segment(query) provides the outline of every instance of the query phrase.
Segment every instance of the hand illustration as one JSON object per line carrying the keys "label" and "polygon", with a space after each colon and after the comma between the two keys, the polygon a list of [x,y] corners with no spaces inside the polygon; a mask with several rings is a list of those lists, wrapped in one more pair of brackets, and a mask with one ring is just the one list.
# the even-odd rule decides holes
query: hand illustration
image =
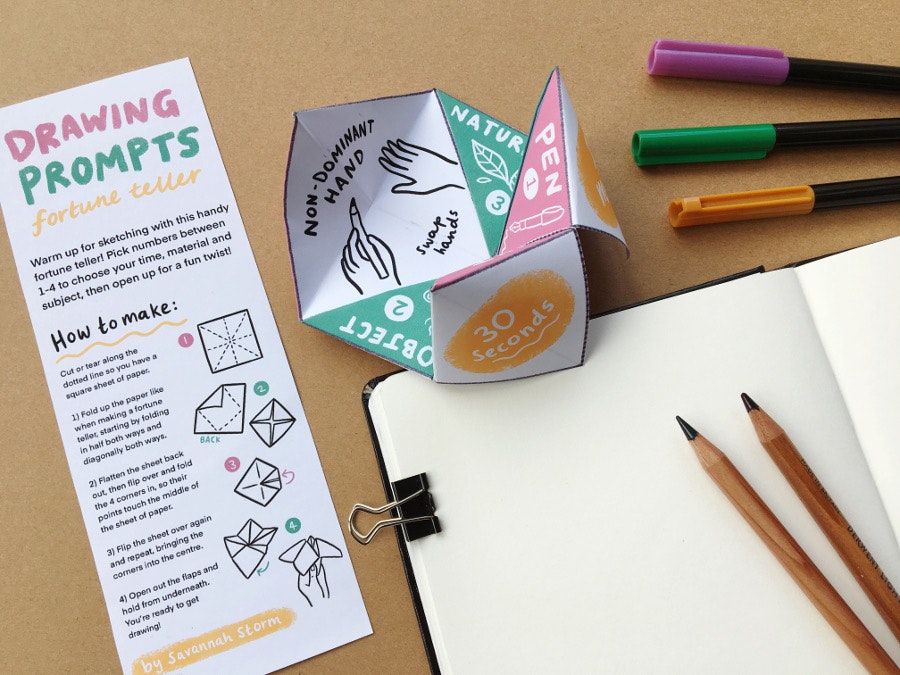
{"label": "hand illustration", "polygon": [[389,141],[382,147],[379,162],[385,170],[403,179],[392,187],[391,191],[396,194],[404,194],[427,195],[448,188],[463,189],[463,186],[447,181],[447,174],[452,170],[454,177],[458,174],[458,163],[426,148],[408,143],[400,138],[395,141]]}
{"label": "hand illustration", "polygon": [[323,562],[318,562],[311,567],[305,574],[298,574],[298,589],[310,606],[313,606],[313,600],[330,598],[330,590],[328,586],[325,568]]}
{"label": "hand illustration", "polygon": [[292,564],[298,575],[297,588],[309,605],[313,607],[313,599],[326,599],[330,597],[330,590],[325,569],[325,560],[343,558],[343,552],[332,544],[313,535],[299,541],[287,549],[279,556],[279,560]]}
{"label": "hand illustration", "polygon": [[379,238],[366,232],[354,197],[350,204],[350,217],[351,231],[341,257],[341,268],[346,279],[361,295],[389,289],[400,285],[394,257],[390,248]]}

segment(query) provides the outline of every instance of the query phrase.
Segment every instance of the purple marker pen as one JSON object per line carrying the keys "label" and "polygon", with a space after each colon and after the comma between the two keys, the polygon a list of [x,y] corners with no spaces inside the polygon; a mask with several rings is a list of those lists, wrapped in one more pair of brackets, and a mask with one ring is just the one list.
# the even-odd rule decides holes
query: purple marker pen
{"label": "purple marker pen", "polygon": [[785,84],[804,84],[895,92],[900,91],[900,67],[787,57],[782,51],[769,48],[661,39],[655,42],[648,57],[647,70],[652,75],[776,85]]}

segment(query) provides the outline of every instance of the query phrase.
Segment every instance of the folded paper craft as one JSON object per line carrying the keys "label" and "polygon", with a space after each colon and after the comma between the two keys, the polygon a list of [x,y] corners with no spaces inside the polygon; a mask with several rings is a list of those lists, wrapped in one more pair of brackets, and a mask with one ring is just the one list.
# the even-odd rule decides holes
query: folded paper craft
{"label": "folded paper craft", "polygon": [[261,563],[268,551],[268,547],[277,531],[276,527],[262,527],[252,519],[248,519],[237,535],[225,536],[224,541],[229,556],[235,565],[245,578],[249,578]]}
{"label": "folded paper craft", "polygon": [[225,384],[216,388],[211,395],[196,408],[194,430],[194,434],[238,434],[243,432],[246,388],[246,384]]}
{"label": "folded paper craft", "polygon": [[578,228],[599,231],[625,241],[557,69],[549,77],[528,136],[438,90],[297,112],[285,188],[285,216],[301,318],[305,323],[440,382],[479,382],[514,379],[582,364],[588,324],[587,282]]}

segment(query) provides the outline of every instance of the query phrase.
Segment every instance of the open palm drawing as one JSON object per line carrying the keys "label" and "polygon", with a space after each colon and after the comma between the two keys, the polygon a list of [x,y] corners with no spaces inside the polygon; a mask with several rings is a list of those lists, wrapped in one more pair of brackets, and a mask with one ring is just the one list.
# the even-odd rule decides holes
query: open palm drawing
{"label": "open palm drawing", "polygon": [[391,191],[396,194],[406,194],[425,195],[449,188],[463,189],[462,185],[447,181],[448,170],[453,170],[454,177],[459,173],[453,168],[459,166],[457,162],[429,149],[398,139],[394,141],[389,141],[382,147],[379,162],[384,169],[402,179],[392,187]]}

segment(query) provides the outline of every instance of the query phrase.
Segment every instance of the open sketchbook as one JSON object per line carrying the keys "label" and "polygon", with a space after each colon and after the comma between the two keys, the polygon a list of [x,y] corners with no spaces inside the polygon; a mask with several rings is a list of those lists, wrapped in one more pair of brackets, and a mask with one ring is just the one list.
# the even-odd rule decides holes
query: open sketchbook
{"label": "open sketchbook", "polygon": [[727,453],[898,664],[899,645],[759,443],[739,397],[745,391],[780,422],[893,583],[900,584],[900,459],[895,451],[900,433],[900,315],[900,237],[799,266],[750,276],[593,319],[585,366],[526,380],[476,386],[440,385],[407,371],[383,379],[367,395],[367,410],[387,483],[426,472],[442,531],[411,542],[399,538],[433,666],[443,672],[700,672],[832,673],[864,672],[860,664],[705,473],[674,420],[678,413]]}

